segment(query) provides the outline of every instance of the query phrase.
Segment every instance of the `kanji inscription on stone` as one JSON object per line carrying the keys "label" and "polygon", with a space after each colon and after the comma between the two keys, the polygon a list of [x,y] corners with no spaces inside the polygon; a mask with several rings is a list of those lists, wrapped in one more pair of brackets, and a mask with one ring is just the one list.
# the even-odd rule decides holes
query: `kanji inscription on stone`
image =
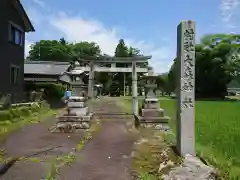
{"label": "kanji inscription on stone", "polygon": [[190,108],[194,107],[192,98],[191,97],[187,97],[187,95],[183,100],[181,104],[181,110],[184,110],[186,108]]}
{"label": "kanji inscription on stone", "polygon": [[177,62],[177,66],[179,74],[177,75],[178,79],[177,94],[177,148],[180,154],[184,156],[188,154],[195,155],[195,33],[195,22],[191,21],[183,21],[178,25]]}
{"label": "kanji inscription on stone", "polygon": [[185,29],[183,34],[184,38],[184,50],[188,52],[190,51],[194,51],[195,47],[194,46],[194,36],[195,34],[193,29],[191,28],[189,29]]}

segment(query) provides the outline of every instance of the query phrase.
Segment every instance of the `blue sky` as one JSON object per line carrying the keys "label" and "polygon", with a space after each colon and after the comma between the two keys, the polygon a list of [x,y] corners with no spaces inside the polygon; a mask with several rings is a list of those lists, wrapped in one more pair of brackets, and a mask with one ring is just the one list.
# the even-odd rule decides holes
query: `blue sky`
{"label": "blue sky", "polygon": [[41,39],[59,39],[62,37],[70,41],[76,42],[81,41],[94,41],[99,44],[103,52],[112,55],[120,37],[125,39],[126,44],[139,48],[144,54],[153,56],[150,62],[156,72],[165,72],[169,70],[176,53],[176,28],[181,20],[194,20],[197,24],[196,26],[197,40],[206,33],[239,33],[240,17],[240,0],[146,0],[139,1],[135,0],[83,0],[21,0],[23,5],[35,27],[36,31],[27,35],[26,42],[26,55],[29,49],[30,44]]}

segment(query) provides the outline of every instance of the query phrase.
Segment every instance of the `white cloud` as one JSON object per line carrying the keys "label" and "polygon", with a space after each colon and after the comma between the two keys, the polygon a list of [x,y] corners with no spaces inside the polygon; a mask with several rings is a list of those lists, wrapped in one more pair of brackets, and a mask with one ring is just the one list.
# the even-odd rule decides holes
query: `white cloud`
{"label": "white cloud", "polygon": [[34,25],[37,25],[43,22],[45,18],[44,16],[35,9],[33,8],[28,8],[27,11],[29,17],[31,21],[31,23],[32,21]]}
{"label": "white cloud", "polygon": [[25,57],[27,57],[29,55],[30,47],[32,43],[33,42],[31,42],[27,40],[25,42]]}
{"label": "white cloud", "polygon": [[34,3],[43,8],[47,7],[46,6],[45,2],[41,0],[33,0]]}
{"label": "white cloud", "polygon": [[62,13],[61,12],[62,15],[55,18],[51,19],[50,23],[59,30],[63,33],[65,34],[66,39],[70,40],[71,41],[93,41],[100,45],[101,48],[104,53],[112,55],[113,53],[113,47],[116,47],[117,44],[119,39],[117,36],[116,31],[113,27],[113,29],[106,29],[100,22],[93,20],[86,20],[79,17],[66,17],[68,16]]}
{"label": "white cloud", "polygon": [[[150,61],[150,65],[153,66],[155,71],[159,73],[160,72],[165,72],[169,69],[173,59],[175,55],[175,52],[172,53],[168,47],[160,46],[162,45],[157,45],[151,42],[146,42],[143,40],[136,40],[132,38],[128,37],[121,37],[119,29],[115,28],[107,28],[103,23],[93,19],[85,19],[80,16],[68,16],[65,12],[60,12],[55,16],[48,14],[44,16],[40,15],[36,15],[39,12],[33,11],[29,12],[35,12],[35,18],[35,22],[42,23],[47,23],[53,26],[56,31],[63,33],[66,40],[74,42],[83,41],[91,41],[95,42],[100,46],[102,51],[107,54],[113,55],[116,46],[120,38],[124,39],[126,44],[134,47],[139,48],[144,55],[152,55],[152,59]],[[38,27],[38,31],[41,31],[41,34],[51,33],[55,33],[57,32],[52,32],[46,29],[44,25]]]}
{"label": "white cloud", "polygon": [[233,25],[232,21],[233,17],[238,10],[239,10],[240,4],[240,0],[221,0],[220,8],[221,12],[222,19],[223,23],[226,23],[228,29],[232,29],[237,27],[234,25]]}
{"label": "white cloud", "polygon": [[146,42],[142,40],[135,40],[131,38],[126,37],[122,37],[119,35],[120,33],[117,29],[113,28],[106,28],[101,22],[94,20],[84,19],[81,17],[70,17],[63,13],[61,15],[51,19],[50,23],[56,28],[65,34],[66,39],[73,41],[93,41],[100,45],[103,52],[110,55],[113,55],[116,46],[120,38],[124,39],[126,44],[140,49],[143,54],[148,55],[152,55],[153,58],[150,61],[150,63],[154,68],[157,72],[165,72],[169,70],[169,66],[172,62],[173,57],[169,48],[165,47],[158,46],[152,43]]}

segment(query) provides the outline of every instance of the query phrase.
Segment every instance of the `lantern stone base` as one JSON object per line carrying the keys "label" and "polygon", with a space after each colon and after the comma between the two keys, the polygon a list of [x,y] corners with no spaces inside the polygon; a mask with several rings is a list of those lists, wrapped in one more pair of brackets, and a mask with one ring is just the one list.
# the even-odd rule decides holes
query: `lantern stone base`
{"label": "lantern stone base", "polygon": [[66,111],[62,116],[57,117],[58,120],[56,125],[55,128],[55,132],[73,132],[77,129],[87,129],[89,128],[91,124],[91,120],[93,116],[93,114],[89,112],[89,108],[86,106],[84,97],[75,96],[75,97],[72,96],[68,101]]}
{"label": "lantern stone base", "polygon": [[169,126],[168,123],[170,119],[168,116],[165,116],[164,111],[164,109],[160,108],[159,101],[157,98],[146,98],[144,101],[141,111],[141,116],[135,116],[135,125],[138,126],[149,127],[153,127],[162,131],[167,131],[169,130]]}
{"label": "lantern stone base", "polygon": [[158,109],[159,107],[159,100],[156,98],[146,98],[144,101],[143,108],[148,109]]}
{"label": "lantern stone base", "polygon": [[164,115],[164,109],[161,108],[157,109],[153,109],[147,108],[149,109],[142,109],[142,116],[145,117],[163,117]]}

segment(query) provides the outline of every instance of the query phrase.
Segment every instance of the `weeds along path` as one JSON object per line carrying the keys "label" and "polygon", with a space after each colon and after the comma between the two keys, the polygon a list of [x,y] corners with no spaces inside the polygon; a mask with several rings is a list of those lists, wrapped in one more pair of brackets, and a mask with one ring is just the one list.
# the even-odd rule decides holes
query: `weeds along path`
{"label": "weeds along path", "polygon": [[48,128],[52,126],[56,122],[56,117],[52,116],[41,122],[36,124],[32,124],[25,127],[23,129],[11,134],[7,139],[5,143],[1,148],[5,149],[7,157],[23,156],[27,156],[33,154],[37,152],[42,152],[30,158],[16,162],[5,174],[0,177],[0,180],[40,180],[45,179],[46,175],[49,171],[51,164],[52,159],[54,159],[58,156],[62,156],[72,151],[72,148],[75,148],[77,144],[81,141],[83,134],[63,134],[53,133],[49,132]]}
{"label": "weeds along path", "polygon": [[[76,161],[70,166],[66,166],[61,169],[59,175],[58,180],[131,180],[131,156],[132,148],[134,141],[134,137],[128,132],[126,124],[127,120],[132,120],[132,116],[126,115],[115,115],[121,113],[121,109],[117,107],[115,98],[102,98],[104,99],[95,100],[91,105],[91,107],[94,111],[100,118],[101,125],[100,132],[94,136],[92,140],[86,144],[82,151],[77,154]],[[113,114],[106,114],[111,113]]]}

